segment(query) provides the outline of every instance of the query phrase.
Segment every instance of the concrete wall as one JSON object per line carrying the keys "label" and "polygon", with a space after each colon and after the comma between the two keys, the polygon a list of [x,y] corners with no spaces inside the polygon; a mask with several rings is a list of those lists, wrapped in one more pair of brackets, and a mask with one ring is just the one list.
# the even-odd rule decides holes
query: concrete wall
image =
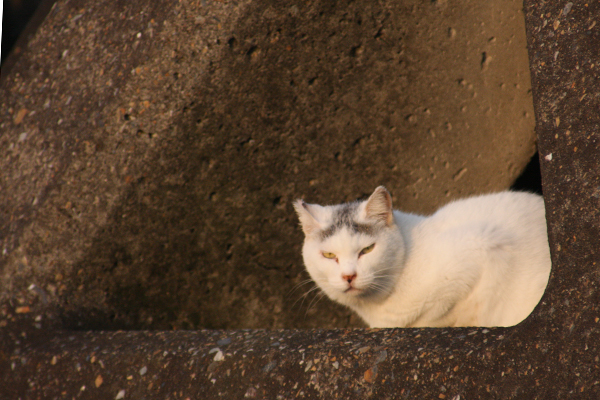
{"label": "concrete wall", "polygon": [[[452,399],[491,398],[598,398],[600,394],[600,309],[598,236],[600,134],[598,53],[600,5],[526,1],[525,6],[536,120],[553,265],[549,287],[539,306],[527,320],[515,328],[419,329],[365,329],[146,331],[109,332],[64,330],[82,320],[83,327],[108,327],[111,323],[134,326],[159,326],[180,321],[176,310],[188,310],[179,302],[177,308],[149,282],[165,290],[193,277],[194,269],[209,265],[216,274],[228,268],[226,264],[193,264],[187,275],[169,274],[186,262],[187,248],[203,248],[197,242],[172,239],[186,237],[187,220],[200,236],[199,215],[215,221],[207,212],[190,211],[167,199],[186,199],[185,193],[203,193],[192,185],[203,172],[187,169],[194,137],[210,138],[173,121],[185,120],[185,105],[194,119],[203,107],[178,101],[150,103],[148,108],[164,106],[164,113],[144,111],[144,100],[115,107],[122,93],[137,94],[135,82],[155,84],[118,56],[112,67],[96,77],[114,73],[104,98],[81,82],[92,74],[77,74],[77,69],[93,70],[96,65],[69,59],[62,46],[85,49],[85,42],[53,41],[45,32],[89,32],[75,25],[84,5],[73,1],[58,8],[40,31],[48,52],[32,50],[21,62],[19,72],[2,78],[2,187],[3,293],[0,315],[0,397],[7,398],[242,398],[429,398]],[[136,275],[141,299],[151,288],[166,304],[148,308],[133,306],[130,313],[104,315],[134,298],[128,290],[112,291],[106,282],[131,282]],[[296,189],[320,201],[336,192],[334,187],[297,178]],[[135,45],[138,29],[115,29],[103,29],[105,44],[117,37],[131,38],[127,48],[133,60],[144,44]],[[172,262],[146,264],[173,267],[154,281],[136,254],[161,254]],[[199,98],[196,92],[166,73],[158,86]],[[213,210],[235,210],[232,200],[215,190]],[[266,150],[260,150],[257,156],[245,156],[247,174],[258,170],[253,160]],[[54,77],[68,73],[48,66],[59,62],[73,75],[71,81]],[[140,124],[148,114],[155,116],[162,130]],[[281,217],[280,225],[294,233],[293,217]],[[163,242],[137,239],[162,233],[170,233]],[[257,189],[257,199],[273,195],[267,184]],[[268,137],[251,130],[257,148]],[[233,154],[234,141],[225,141],[225,155]],[[122,15],[144,19],[133,7]],[[270,208],[282,203],[282,216],[289,200],[284,196]],[[240,268],[233,276],[259,276]],[[139,315],[155,316],[157,322],[143,322]],[[172,316],[159,317],[169,305],[174,310]],[[265,253],[278,243],[276,235],[268,243]],[[390,171],[374,168],[379,180]],[[172,7],[169,15],[183,15],[181,8]],[[67,310],[80,310],[84,314],[67,317]],[[222,25],[231,12],[216,15]],[[300,145],[327,139],[318,135]],[[148,245],[153,243],[163,243],[162,252]],[[297,232],[281,240],[300,239]],[[450,184],[457,191],[462,179]],[[218,238],[217,229],[205,235]],[[246,195],[241,201],[259,201]],[[127,222],[133,212],[136,223]],[[122,243],[122,253],[113,251]],[[138,275],[128,268],[138,266]]]}
{"label": "concrete wall", "polygon": [[4,300],[23,295],[32,283],[44,291],[47,302],[70,328],[269,328],[362,326],[355,315],[310,291],[300,255],[302,236],[290,202],[301,196],[312,202],[337,203],[365,196],[381,183],[393,192],[396,208],[427,213],[454,198],[508,188],[534,153],[533,115],[521,4],[517,1],[469,2],[276,1],[186,1],[165,3],[141,0],[124,2],[59,1],[2,82],[0,98],[2,169],[0,278]]}

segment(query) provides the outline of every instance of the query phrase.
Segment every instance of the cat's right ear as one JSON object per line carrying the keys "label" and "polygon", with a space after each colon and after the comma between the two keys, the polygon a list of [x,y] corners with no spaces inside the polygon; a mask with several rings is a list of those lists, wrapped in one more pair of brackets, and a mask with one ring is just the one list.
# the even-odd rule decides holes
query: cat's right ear
{"label": "cat's right ear", "polygon": [[309,236],[323,228],[316,217],[316,207],[321,207],[317,205],[310,205],[299,199],[293,203],[295,209],[299,217],[300,222],[302,229],[306,236]]}

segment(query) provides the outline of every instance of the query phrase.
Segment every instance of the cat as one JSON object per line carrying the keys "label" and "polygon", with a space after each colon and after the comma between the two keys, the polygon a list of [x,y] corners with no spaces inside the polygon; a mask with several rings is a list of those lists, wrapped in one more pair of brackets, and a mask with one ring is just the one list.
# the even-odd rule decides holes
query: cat
{"label": "cat", "polygon": [[422,327],[513,326],[525,319],[540,301],[548,282],[551,264],[547,233],[543,197],[529,193],[508,191],[463,199],[449,203],[430,216],[422,216],[393,210],[391,195],[380,185],[367,200],[329,206],[309,204],[297,199],[294,204],[305,238],[302,252],[305,265],[312,279],[329,298],[351,308],[371,327]]}

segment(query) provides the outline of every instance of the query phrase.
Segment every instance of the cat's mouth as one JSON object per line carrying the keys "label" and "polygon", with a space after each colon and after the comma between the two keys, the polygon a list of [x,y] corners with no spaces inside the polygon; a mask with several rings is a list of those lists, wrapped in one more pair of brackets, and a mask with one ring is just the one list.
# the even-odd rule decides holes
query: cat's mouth
{"label": "cat's mouth", "polygon": [[362,289],[359,289],[355,287],[351,286],[349,286],[345,291],[344,289],[344,293],[358,294],[362,292]]}

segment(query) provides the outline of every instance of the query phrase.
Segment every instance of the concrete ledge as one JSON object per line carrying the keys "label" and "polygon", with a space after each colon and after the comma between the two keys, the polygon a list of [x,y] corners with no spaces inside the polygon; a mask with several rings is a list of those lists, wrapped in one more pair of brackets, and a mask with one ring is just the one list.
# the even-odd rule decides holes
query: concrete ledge
{"label": "concrete ledge", "polygon": [[[8,398],[51,398],[87,396],[98,398],[114,398],[124,389],[127,398],[199,398],[206,399],[229,398],[287,399],[298,398],[487,398],[537,398],[560,397],[572,391],[593,397],[598,391],[598,369],[593,360],[598,330],[580,329],[590,335],[575,349],[566,349],[553,344],[578,335],[579,330],[535,329],[533,323],[514,329],[482,329],[288,330],[207,331],[189,332],[56,332],[54,336],[17,346],[21,350],[2,363]],[[570,367],[557,368],[563,359]]]}
{"label": "concrete ledge", "polygon": [[490,398],[600,398],[600,289],[600,256],[598,251],[600,195],[600,115],[597,111],[600,107],[600,67],[597,63],[600,39],[600,4],[551,4],[528,0],[525,5],[539,147],[554,269],[547,292],[533,315],[520,325],[511,329],[295,330],[200,331],[196,332],[70,332],[35,318],[35,310],[21,309],[8,302],[2,309],[0,355],[0,392],[3,398],[43,399],[64,398],[225,398],[428,398],[457,399]]}

